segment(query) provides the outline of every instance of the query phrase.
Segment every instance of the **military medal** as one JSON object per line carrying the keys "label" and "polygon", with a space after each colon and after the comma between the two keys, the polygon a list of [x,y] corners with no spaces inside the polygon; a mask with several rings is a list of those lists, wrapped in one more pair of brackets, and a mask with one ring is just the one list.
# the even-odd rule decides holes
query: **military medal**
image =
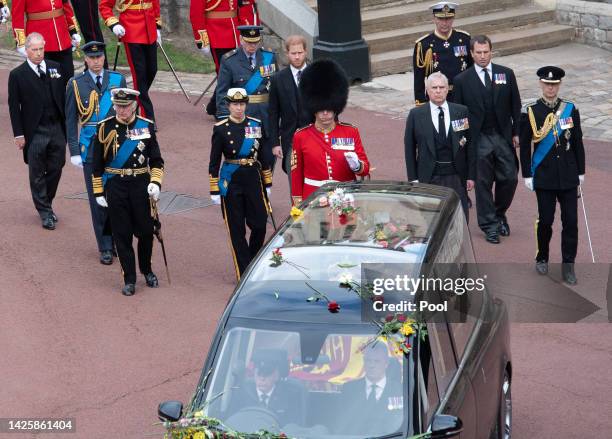
{"label": "military medal", "polygon": [[245,138],[249,139],[251,138],[255,139],[256,138],[262,138],[261,127],[259,126],[252,127],[248,126],[246,127],[245,128]]}
{"label": "military medal", "polygon": [[461,69],[462,71],[466,70],[467,66],[467,64],[464,60],[462,63]]}
{"label": "military medal", "polygon": [[497,73],[495,74],[494,75],[494,80],[495,84],[506,84],[507,82],[505,73]]}
{"label": "military medal", "polygon": [[448,48],[450,47],[450,43],[448,41],[444,41],[443,46],[445,47],[443,48]]}
{"label": "military medal", "polygon": [[332,149],[338,150],[353,151],[354,151],[355,147],[355,143],[353,138],[333,138],[332,137],[331,142]]}

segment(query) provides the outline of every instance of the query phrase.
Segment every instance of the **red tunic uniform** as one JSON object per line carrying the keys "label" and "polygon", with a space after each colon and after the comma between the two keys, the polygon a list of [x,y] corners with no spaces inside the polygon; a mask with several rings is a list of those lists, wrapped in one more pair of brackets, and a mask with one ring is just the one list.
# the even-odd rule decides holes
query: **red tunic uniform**
{"label": "red tunic uniform", "polygon": [[[291,192],[293,203],[296,205],[325,183],[330,181],[345,182],[355,180],[356,175],[364,176],[369,174],[370,164],[362,144],[358,129],[350,124],[338,123],[332,131],[326,134],[321,132],[312,124],[295,132],[293,140],[293,148],[291,160]],[[354,172],[350,169],[344,154],[350,151],[355,152],[361,162],[361,167],[358,172]]]}
{"label": "red tunic uniform", "polygon": [[240,0],[239,14],[240,24],[243,25],[261,25],[259,18],[256,7],[256,0]]}
{"label": "red tunic uniform", "polygon": [[[160,5],[159,0],[99,0],[99,11],[106,25],[111,28],[118,23],[124,27],[126,32],[121,41],[127,43],[150,44],[155,44],[157,40],[157,29],[161,28]],[[113,6],[120,12],[118,20],[113,14]]]}
{"label": "red tunic uniform", "polygon": [[71,48],[71,33],[77,32],[76,23],[74,19],[74,12],[68,0],[63,1],[61,0],[13,0],[11,9],[12,19],[12,26],[16,42],[18,47],[24,46],[25,42],[26,36],[34,32],[40,33],[43,37],[45,41],[45,52],[56,52]]}
{"label": "red tunic uniform", "polygon": [[196,44],[200,44],[204,46],[210,45],[211,49],[222,48],[228,48],[233,49],[239,45],[239,33],[236,27],[242,24],[238,17],[239,0],[191,0],[190,9],[190,19]]}

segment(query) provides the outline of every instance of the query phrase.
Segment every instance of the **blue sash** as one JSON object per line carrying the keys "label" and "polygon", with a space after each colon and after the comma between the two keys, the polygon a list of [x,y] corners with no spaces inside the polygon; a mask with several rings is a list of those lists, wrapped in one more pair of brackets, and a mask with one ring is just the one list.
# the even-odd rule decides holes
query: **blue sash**
{"label": "blue sash", "polygon": [[[226,196],[228,188],[232,178],[233,173],[240,167],[240,165],[231,163],[224,162],[221,168],[219,178],[219,188],[221,196]],[[248,157],[256,139],[254,138],[249,138],[245,137],[237,156],[237,159]],[[247,126],[252,127],[260,127],[262,124],[249,118]]]}
{"label": "blue sash", "polygon": [[568,102],[565,107],[561,115],[557,121],[556,126],[552,128],[544,139],[540,141],[532,157],[531,174],[534,178],[536,169],[541,163],[545,157],[550,151],[555,143],[555,137],[553,131],[556,129],[560,136],[563,131],[559,123],[559,119],[561,119],[569,117],[574,107],[572,103]]}
{"label": "blue sash", "polygon": [[110,93],[110,89],[120,87],[122,75],[107,71],[106,73],[109,74],[109,81],[106,91],[99,97],[99,113],[94,112],[88,122],[82,126],[79,136],[80,150],[82,160],[85,161],[87,157],[89,146],[91,145],[91,141],[96,132],[97,127],[96,126],[99,121],[107,117],[112,105]]}
{"label": "blue sash", "polygon": [[[126,137],[126,138],[119,148],[116,155],[108,167],[113,168],[121,169],[129,158],[136,148],[141,139],[131,139]],[[137,118],[136,122],[131,130],[146,128],[149,126],[149,122],[143,119]],[[105,172],[102,177],[103,179],[103,185],[105,185],[107,181],[115,176],[115,174],[110,174]]]}
{"label": "blue sash", "polygon": [[[260,69],[257,69],[249,79],[244,87],[248,95],[254,94],[257,91],[263,80]],[[274,55],[272,52],[262,51],[263,61],[264,66],[271,64],[273,60]]]}

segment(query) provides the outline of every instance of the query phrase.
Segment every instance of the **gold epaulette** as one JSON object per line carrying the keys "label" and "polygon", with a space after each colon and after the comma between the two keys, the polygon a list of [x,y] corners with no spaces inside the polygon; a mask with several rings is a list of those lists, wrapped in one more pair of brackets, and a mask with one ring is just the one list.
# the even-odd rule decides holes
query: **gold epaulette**
{"label": "gold epaulette", "polygon": [[264,185],[271,185],[272,183],[272,173],[270,169],[266,169],[262,171],[262,173],[264,181]]}
{"label": "gold epaulette", "polygon": [[529,102],[523,105],[522,105],[521,109],[521,113],[526,114],[527,114],[528,110],[528,108],[536,104],[538,102],[536,101],[531,101],[533,102]]}
{"label": "gold epaulette", "polygon": [[420,42],[426,38],[431,35],[431,33],[427,33],[429,34],[426,34],[416,40],[415,43],[419,43]]}
{"label": "gold epaulette", "polygon": [[253,120],[257,122],[261,123],[261,120],[254,117],[248,116],[247,117],[248,119]]}
{"label": "gold epaulette", "polygon": [[299,128],[294,132],[296,133],[306,129],[312,126],[314,124],[310,123],[312,124],[309,124],[301,128]]}
{"label": "gold epaulette", "polygon": [[356,126],[352,124],[347,122],[343,122],[339,121],[338,124],[339,125],[343,126],[347,126],[355,128],[357,128]]}
{"label": "gold epaulette", "polygon": [[464,30],[460,29],[455,29],[454,27],[453,31],[457,32],[462,33],[468,36],[471,36],[470,33]]}
{"label": "gold epaulette", "polygon": [[149,123],[154,124],[154,121],[151,120],[146,118],[139,115],[136,115],[136,117]]}
{"label": "gold epaulette", "polygon": [[220,126],[226,123],[227,121],[228,123],[229,118],[225,118],[214,124],[214,126]]}
{"label": "gold epaulette", "polygon": [[116,116],[110,116],[106,117],[106,118],[99,121],[97,123],[98,126],[105,123],[107,121],[115,117]]}
{"label": "gold epaulette", "polygon": [[163,178],[164,172],[163,168],[151,168],[150,173],[151,175],[150,180],[152,183],[156,183],[161,187],[162,182]]}
{"label": "gold epaulette", "polygon": [[209,175],[210,191],[211,194],[219,193],[220,192],[219,185],[219,179],[218,177],[214,177],[211,175]]}

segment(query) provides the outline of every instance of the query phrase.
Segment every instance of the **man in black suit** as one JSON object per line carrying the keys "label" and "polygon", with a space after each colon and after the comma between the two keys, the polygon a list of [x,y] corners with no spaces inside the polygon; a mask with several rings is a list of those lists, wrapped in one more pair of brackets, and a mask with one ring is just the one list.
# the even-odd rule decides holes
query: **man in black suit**
{"label": "man in black suit", "polygon": [[65,161],[66,137],[64,121],[65,83],[62,77],[60,65],[53,61],[44,59],[44,51],[45,41],[41,34],[34,32],[26,37],[25,46],[27,60],[9,73],[8,99],[11,122],[16,146],[23,151],[24,162],[28,164],[30,187],[34,204],[41,218],[43,228],[50,230],[54,229],[58,218],[53,211],[52,203],[55,196]]}
{"label": "man in black suit", "polygon": [[[491,63],[492,53],[491,40],[486,36],[480,35],[470,39],[471,53],[475,64],[454,79],[454,102],[468,106],[471,125],[472,140],[477,157],[476,201],[478,223],[488,242],[496,244],[500,242],[499,236],[509,236],[510,230],[506,217],[506,213],[512,202],[518,179],[518,161],[515,150],[519,145],[518,137],[521,102],[516,79],[513,71],[506,67]],[[493,183],[496,189],[493,194]]]}
{"label": "man in black suit", "polygon": [[296,383],[287,380],[288,370],[288,362],[286,352],[275,349],[263,349],[252,355],[255,366],[254,380],[246,382],[238,394],[232,405],[233,415],[241,410],[250,407],[258,407],[272,412],[276,417],[281,428],[288,424],[304,425],[304,396],[303,389]]}
{"label": "man in black suit", "polygon": [[409,181],[441,185],[455,190],[459,196],[467,219],[468,215],[467,191],[473,189],[476,172],[476,159],[471,142],[470,127],[467,107],[461,105],[447,102],[448,81],[445,75],[440,72],[435,72],[426,79],[427,92],[430,99],[428,105],[423,105],[413,108],[408,115],[404,139],[407,172]]}
{"label": "man in black suit", "polygon": [[[386,344],[380,341],[365,348],[363,354],[365,376],[360,379],[348,382],[342,386],[342,399],[348,406],[346,412],[354,415],[343,429],[344,434],[393,433],[400,426],[403,418],[403,388],[401,381],[400,373],[394,373],[390,363],[397,361],[391,359]],[[385,427],[385,432],[381,431],[381,426]]]}
{"label": "man in black suit", "polygon": [[305,111],[298,87],[303,72],[306,67],[307,45],[306,39],[302,36],[292,35],[285,40],[286,55],[289,60],[289,66],[275,74],[272,78],[270,88],[269,114],[270,122],[270,137],[274,145],[272,151],[275,157],[282,160],[282,169],[289,177],[289,184],[291,183],[290,172],[290,161],[293,136],[296,130],[305,126],[312,121],[312,116]]}

